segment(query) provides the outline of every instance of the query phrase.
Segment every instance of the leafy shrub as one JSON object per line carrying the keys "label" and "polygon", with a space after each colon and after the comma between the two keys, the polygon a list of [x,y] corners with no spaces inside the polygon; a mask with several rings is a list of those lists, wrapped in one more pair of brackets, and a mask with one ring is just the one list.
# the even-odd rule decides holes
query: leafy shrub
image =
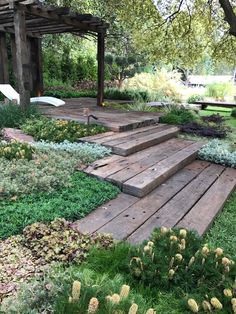
{"label": "leafy shrub", "polygon": [[[232,298],[235,276],[236,267],[235,262],[226,257],[221,247],[213,250],[198,237],[195,233],[184,230],[186,229],[172,230],[163,227],[159,230],[156,230],[153,234],[150,241],[145,244],[141,249],[135,249],[132,253],[133,256],[130,261],[130,272],[137,283],[142,283],[147,287],[169,290],[175,287],[182,290],[182,293],[187,293],[194,296],[198,293],[198,297],[197,302],[212,300],[212,298],[218,298],[230,314],[232,307],[231,298],[226,296],[225,289],[229,290]],[[193,307],[189,307],[193,311]]]}
{"label": "leafy shrub", "polygon": [[9,160],[16,159],[24,159],[31,160],[33,157],[34,150],[32,146],[26,143],[22,143],[15,141],[10,142],[10,143],[3,141],[1,142],[0,143],[0,158],[5,158]]}
{"label": "leafy shrub", "polygon": [[79,91],[65,90],[48,90],[44,92],[45,97],[46,96],[49,96],[58,98],[62,99],[67,98],[75,98],[86,97],[90,97],[94,98],[97,96],[97,92],[94,90]]}
{"label": "leafy shrub", "polygon": [[230,145],[219,140],[215,139],[214,139],[202,147],[198,153],[198,157],[203,160],[204,160],[231,167],[236,168],[236,151],[233,151]]}
{"label": "leafy shrub", "polygon": [[199,136],[206,137],[221,138],[225,138],[227,135],[228,130],[226,127],[213,124],[213,125],[196,122],[190,122],[192,123],[188,123],[181,126],[181,131],[186,133],[193,134]]}
{"label": "leafy shrub", "polygon": [[233,108],[231,114],[232,117],[236,118],[236,108]]}
{"label": "leafy shrub", "polygon": [[36,142],[32,143],[33,146],[38,149],[42,151],[46,151],[53,150],[61,152],[62,151],[69,153],[74,157],[75,157],[82,162],[80,163],[86,164],[90,163],[96,160],[104,157],[110,154],[111,153],[111,149],[110,149],[98,144],[82,143],[72,143],[68,141],[65,141],[60,143],[56,143],[50,142],[50,143],[43,141],[39,141],[41,142]]}
{"label": "leafy shrub", "polygon": [[225,118],[218,113],[217,114],[213,114],[209,116],[202,116],[201,119],[205,122],[210,123],[221,124],[225,122]]}
{"label": "leafy shrub", "polygon": [[132,78],[128,79],[124,82],[125,88],[137,90],[147,90],[151,93],[156,93],[160,97],[158,97],[160,101],[166,99],[166,97],[175,102],[179,102],[181,97],[180,92],[182,86],[180,78],[182,76],[176,71],[169,72],[164,69],[158,70],[155,74],[149,73],[141,73],[137,74]]}
{"label": "leafy shrub", "polygon": [[136,103],[129,105],[128,105],[127,109],[131,111],[136,111],[147,112],[151,112],[156,111],[156,108],[154,108],[150,106],[145,103],[140,102],[136,102]]}
{"label": "leafy shrub", "polygon": [[88,126],[84,124],[80,124],[74,121],[58,120],[51,119],[44,117],[39,118],[41,119],[30,119],[25,122],[21,127],[22,131],[33,136],[37,140],[43,140],[51,142],[55,142],[59,143],[66,140],[72,142],[78,141],[79,138],[84,136],[93,135],[104,132],[108,129],[104,127],[92,124]]}
{"label": "leafy shrub", "polygon": [[[94,178],[90,177],[83,173],[79,172],[74,173],[71,177],[64,178],[63,173],[68,176],[68,171],[62,169],[60,174],[56,173],[55,178],[50,174],[50,168],[47,168],[48,171],[42,179],[37,178],[38,182],[36,183],[33,181],[34,186],[30,191],[29,178],[26,187],[21,187],[17,188],[31,193],[18,199],[15,197],[10,200],[2,200],[0,203],[0,238],[4,238],[22,232],[23,228],[30,224],[37,222],[49,222],[59,217],[71,220],[77,220],[83,217],[97,207],[118,195],[119,189],[111,184],[106,182],[100,181]],[[54,185],[57,188],[64,185],[66,187],[53,191]],[[14,185],[8,193],[14,192]],[[46,192],[33,193],[38,190]],[[45,184],[43,182],[47,180]]]}
{"label": "leafy shrub", "polygon": [[[31,282],[27,284],[23,284],[15,297],[11,297],[4,300],[1,307],[2,313],[6,313],[13,314],[16,309],[18,314],[45,313],[66,313],[70,314],[83,313],[111,314],[115,313],[124,314],[130,313],[131,314],[137,313],[134,309],[137,308],[133,303],[138,304],[138,312],[141,313],[155,314],[154,310],[147,312],[150,305],[143,297],[127,285],[124,285],[124,279],[120,274],[112,278],[105,274],[100,275],[86,267],[82,272],[78,267],[74,266],[67,269],[54,268],[48,272],[45,277],[40,280]],[[89,303],[91,311],[94,308],[94,312],[88,312]],[[98,310],[95,310],[98,303]],[[129,309],[132,305],[132,311]]]}
{"label": "leafy shrub", "polygon": [[196,102],[196,101],[200,101],[204,100],[204,96],[199,94],[193,94],[195,95],[190,95],[192,96],[188,97],[187,102],[188,103],[190,104]]}
{"label": "leafy shrub", "polygon": [[17,105],[10,103],[6,105],[0,105],[0,129],[6,127],[19,127],[21,124],[25,122],[25,120],[33,116],[39,116],[39,112],[37,110],[36,106],[32,105],[25,111],[18,105]]}
{"label": "leafy shrub", "polygon": [[234,94],[234,87],[232,83],[213,83],[206,86],[206,96],[216,98],[214,99],[224,100],[225,95],[226,96],[229,96]]}
{"label": "leafy shrub", "polygon": [[160,122],[163,123],[171,124],[175,124],[179,125],[191,122],[195,120],[196,118],[194,114],[189,110],[175,106],[173,106],[169,108],[167,112],[164,116],[160,117]]}

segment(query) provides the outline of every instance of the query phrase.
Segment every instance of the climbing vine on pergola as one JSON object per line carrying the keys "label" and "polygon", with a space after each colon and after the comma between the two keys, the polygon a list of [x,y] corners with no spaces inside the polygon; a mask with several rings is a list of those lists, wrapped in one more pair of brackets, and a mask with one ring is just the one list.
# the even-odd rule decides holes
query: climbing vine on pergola
{"label": "climbing vine on pergola", "polygon": [[8,59],[6,39],[6,34],[9,33],[11,40],[11,50],[14,73],[16,78],[20,96],[20,104],[24,109],[30,104],[30,95],[32,91],[37,95],[41,95],[43,91],[42,46],[42,37],[47,34],[53,34],[70,33],[80,37],[93,36],[97,38],[98,83],[97,104],[101,105],[104,98],[104,66],[105,38],[109,24],[105,22],[101,19],[90,14],[80,14],[72,11],[68,8],[49,6],[45,6],[37,0],[0,0],[0,83],[7,84],[9,82]]}

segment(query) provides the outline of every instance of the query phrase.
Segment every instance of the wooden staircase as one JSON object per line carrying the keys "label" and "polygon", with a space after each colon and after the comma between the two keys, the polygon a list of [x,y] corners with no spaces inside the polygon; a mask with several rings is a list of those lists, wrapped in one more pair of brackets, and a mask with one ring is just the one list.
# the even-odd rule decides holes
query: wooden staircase
{"label": "wooden staircase", "polygon": [[123,133],[117,133],[109,132],[90,137],[84,138],[83,141],[101,144],[111,148],[116,154],[95,162],[84,170],[86,173],[111,182],[119,186],[123,192],[115,199],[100,207],[81,220],[75,223],[75,227],[81,231],[90,233],[99,232],[112,233],[116,239],[125,239],[133,243],[138,243],[148,238],[152,230],[156,227],[182,227],[194,229],[201,235],[206,232],[212,222],[223,206],[236,185],[236,170],[207,162],[195,160],[198,151],[204,143],[176,138],[179,130],[175,127],[164,125],[157,125],[137,129]]}

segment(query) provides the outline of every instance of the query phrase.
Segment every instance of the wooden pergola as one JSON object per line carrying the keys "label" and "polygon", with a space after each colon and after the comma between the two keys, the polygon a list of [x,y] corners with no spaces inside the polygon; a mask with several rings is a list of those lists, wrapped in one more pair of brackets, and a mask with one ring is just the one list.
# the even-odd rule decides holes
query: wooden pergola
{"label": "wooden pergola", "polygon": [[20,103],[22,107],[26,107],[30,102],[30,95],[32,90],[38,96],[43,93],[42,54],[42,36],[48,34],[53,34],[70,33],[78,36],[85,37],[89,35],[96,36],[97,40],[98,81],[97,105],[101,105],[104,98],[104,62],[105,40],[106,34],[109,24],[105,22],[101,19],[90,14],[82,14],[71,12],[71,9],[43,5],[39,0],[0,0],[0,83],[5,84],[9,83],[8,58],[6,39],[6,34],[9,33],[11,41],[11,50],[14,73],[16,78],[18,88],[20,95]]}

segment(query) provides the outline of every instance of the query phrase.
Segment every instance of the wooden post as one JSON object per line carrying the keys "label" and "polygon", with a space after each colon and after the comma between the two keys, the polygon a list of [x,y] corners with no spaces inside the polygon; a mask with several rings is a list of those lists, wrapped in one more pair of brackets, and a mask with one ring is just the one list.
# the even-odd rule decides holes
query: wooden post
{"label": "wooden post", "polygon": [[104,70],[105,62],[104,64],[105,52],[105,33],[98,33],[97,52],[98,71],[98,84],[97,89],[98,87],[97,96],[97,104],[98,106],[102,106],[104,99]]}
{"label": "wooden post", "polygon": [[8,61],[7,51],[6,38],[6,34],[2,32],[0,32],[0,83],[4,84],[8,84],[9,82]]}
{"label": "wooden post", "polygon": [[17,77],[17,66],[16,53],[16,49],[15,36],[14,34],[10,34],[11,44],[11,48],[12,62],[12,66],[14,78],[15,87],[18,91],[19,90],[18,86]]}
{"label": "wooden post", "polygon": [[42,55],[42,42],[41,38],[31,38],[31,49],[32,71],[33,87],[34,95],[39,96],[43,95],[43,74]]}
{"label": "wooden post", "polygon": [[20,105],[25,110],[30,104],[30,61],[29,50],[27,46],[26,26],[25,19],[25,12],[21,9],[14,9],[14,21],[15,35],[16,49],[17,71],[17,79],[19,88],[20,100]]}

